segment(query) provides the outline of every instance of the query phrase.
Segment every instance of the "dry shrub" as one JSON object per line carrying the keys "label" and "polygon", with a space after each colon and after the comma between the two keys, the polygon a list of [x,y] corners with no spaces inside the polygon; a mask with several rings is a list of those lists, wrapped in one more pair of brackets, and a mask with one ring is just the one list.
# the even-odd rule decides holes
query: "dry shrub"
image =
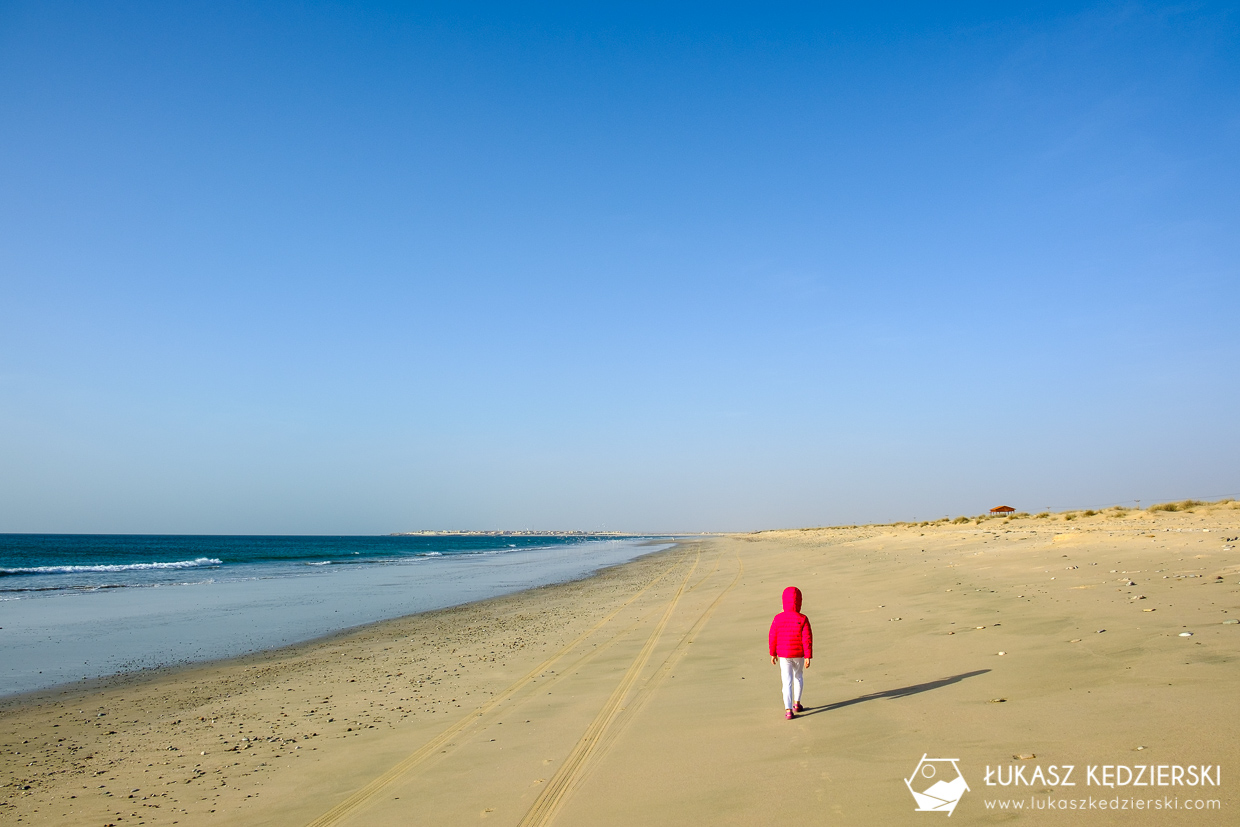
{"label": "dry shrub", "polygon": [[1098,512],[1091,510],[1087,510],[1083,512],[1083,517],[1090,517],[1095,516]]}
{"label": "dry shrub", "polygon": [[1147,509],[1152,512],[1156,512],[1160,511],[1169,512],[1190,511],[1195,507],[1207,505],[1208,503],[1201,501],[1186,499],[1186,500],[1175,502],[1169,502],[1152,505]]}
{"label": "dry shrub", "polygon": [[960,516],[951,521],[952,524],[961,524],[968,523],[971,519],[965,516]]}
{"label": "dry shrub", "polygon": [[1034,519],[1044,519],[1050,517],[1050,512],[1044,511],[1035,515]]}

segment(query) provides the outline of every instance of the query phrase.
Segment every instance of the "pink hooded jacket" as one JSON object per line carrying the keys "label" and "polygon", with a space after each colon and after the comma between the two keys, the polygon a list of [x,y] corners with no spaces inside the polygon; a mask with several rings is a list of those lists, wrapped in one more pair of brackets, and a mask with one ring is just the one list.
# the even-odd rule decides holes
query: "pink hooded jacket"
{"label": "pink hooded jacket", "polygon": [[784,610],[773,618],[769,633],[769,652],[771,656],[785,658],[812,658],[812,631],[809,620],[800,610],[803,596],[797,587],[788,587],[783,591],[782,598]]}

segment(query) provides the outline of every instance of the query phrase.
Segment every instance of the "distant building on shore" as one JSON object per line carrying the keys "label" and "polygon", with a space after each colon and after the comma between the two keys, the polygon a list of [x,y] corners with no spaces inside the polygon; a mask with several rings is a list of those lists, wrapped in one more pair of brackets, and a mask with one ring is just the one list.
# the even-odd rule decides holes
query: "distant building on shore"
{"label": "distant building on shore", "polygon": [[537,530],[423,530],[421,531],[399,532],[391,533],[385,536],[437,536],[528,537],[550,537],[581,536],[585,537],[608,536],[628,537],[624,532],[571,530],[565,531]]}
{"label": "distant building on shore", "polygon": [[990,514],[1003,514],[1015,512],[1015,508],[1006,505],[1002,505],[990,509]]}

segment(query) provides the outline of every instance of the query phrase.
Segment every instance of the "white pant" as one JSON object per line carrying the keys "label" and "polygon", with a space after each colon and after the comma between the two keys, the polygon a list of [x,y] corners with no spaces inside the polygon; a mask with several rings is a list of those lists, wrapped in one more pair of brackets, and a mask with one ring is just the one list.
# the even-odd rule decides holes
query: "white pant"
{"label": "white pant", "polygon": [[805,658],[782,658],[778,659],[781,674],[784,705],[786,709],[793,709],[795,703],[800,701],[803,688],[803,677]]}

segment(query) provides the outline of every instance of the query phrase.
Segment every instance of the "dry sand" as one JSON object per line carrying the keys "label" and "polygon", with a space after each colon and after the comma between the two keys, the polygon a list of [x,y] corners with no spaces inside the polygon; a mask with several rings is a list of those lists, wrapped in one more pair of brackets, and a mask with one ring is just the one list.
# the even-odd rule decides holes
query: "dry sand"
{"label": "dry sand", "polygon": [[[1236,709],[1240,662],[1240,560],[1240,503],[1180,512],[982,521],[958,525],[886,526],[770,532],[693,541],[583,581],[376,625],[328,640],[222,663],[123,678],[7,702],[0,710],[1,820],[6,824],[357,825],[708,825],[937,823],[945,814],[917,813],[904,783],[923,755],[958,758],[969,785],[952,823],[1235,824],[1240,757]],[[1041,785],[1014,790],[984,785],[985,766],[1077,765],[1081,785],[1086,765],[1205,764],[1221,767],[1221,787],[1122,790]],[[806,674],[806,714],[786,722],[764,636],[784,585],[800,585],[815,630],[817,655]],[[1215,811],[999,812],[985,809],[985,799],[1053,797],[1218,799]]]}

